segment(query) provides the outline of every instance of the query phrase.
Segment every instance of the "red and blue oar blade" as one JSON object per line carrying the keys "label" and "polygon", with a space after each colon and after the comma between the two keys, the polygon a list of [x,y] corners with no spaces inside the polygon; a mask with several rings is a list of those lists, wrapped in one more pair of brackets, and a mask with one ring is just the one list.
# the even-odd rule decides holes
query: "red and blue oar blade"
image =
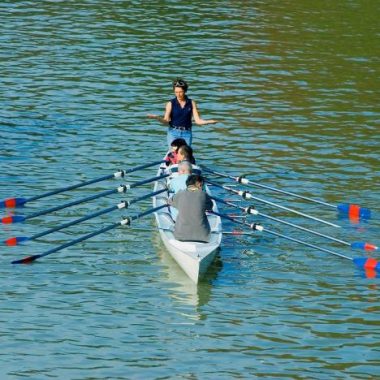
{"label": "red and blue oar blade", "polygon": [[0,208],[13,208],[21,206],[24,206],[27,201],[27,199],[25,198],[10,198],[0,201]]}
{"label": "red and blue oar blade", "polygon": [[353,261],[360,269],[367,270],[374,270],[378,272],[380,272],[380,262],[377,260],[373,258],[354,258]]}
{"label": "red and blue oar blade", "polygon": [[29,237],[25,237],[19,236],[21,237],[12,237],[7,239],[3,241],[4,245],[9,246],[16,246],[23,242],[28,241],[29,239]]}
{"label": "red and blue oar blade", "polygon": [[13,216],[8,216],[1,218],[1,222],[4,224],[8,224],[19,223],[25,221],[26,218],[23,216],[19,215],[15,215]]}
{"label": "red and blue oar blade", "polygon": [[363,250],[370,251],[378,250],[378,247],[375,245],[369,243],[363,242],[355,242],[351,243],[351,248],[354,249],[359,249]]}
{"label": "red and blue oar blade", "polygon": [[359,219],[361,218],[366,219],[370,219],[371,217],[371,210],[367,208],[361,207],[359,205],[355,204],[343,203],[345,204],[339,204],[337,207],[338,212],[341,214],[349,217],[349,219]]}

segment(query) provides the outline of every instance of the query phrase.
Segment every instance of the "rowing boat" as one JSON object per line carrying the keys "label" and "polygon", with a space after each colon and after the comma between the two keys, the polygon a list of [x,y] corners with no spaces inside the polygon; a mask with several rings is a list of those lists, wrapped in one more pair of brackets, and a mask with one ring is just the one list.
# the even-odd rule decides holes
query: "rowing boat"
{"label": "rowing boat", "polygon": [[[175,223],[173,217],[172,207],[165,207],[154,213],[157,226],[162,240],[166,248],[173,258],[194,283],[198,283],[207,271],[214,259],[220,246],[222,237],[222,225],[220,217],[211,213],[206,213],[211,229],[210,241],[206,243],[198,242],[176,240],[173,233]],[[177,172],[178,168],[176,164],[166,168],[165,164],[161,164],[158,169],[157,177],[166,173],[170,176],[156,181],[154,185],[154,192],[168,187],[167,183],[172,178],[179,174]],[[157,207],[166,204],[170,195],[168,190],[153,197],[153,207]],[[193,172],[200,172],[200,168],[193,164]],[[218,211],[214,201],[213,211]],[[206,190],[210,195],[210,190],[206,185]]]}

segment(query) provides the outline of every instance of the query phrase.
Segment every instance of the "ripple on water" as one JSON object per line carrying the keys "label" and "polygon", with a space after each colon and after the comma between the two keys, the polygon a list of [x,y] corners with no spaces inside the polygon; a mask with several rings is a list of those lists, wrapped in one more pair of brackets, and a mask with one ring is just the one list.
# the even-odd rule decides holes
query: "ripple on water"
{"label": "ripple on water", "polygon": [[[189,96],[196,100],[202,117],[220,120],[216,125],[194,126],[194,145],[197,161],[237,176],[244,174],[253,181],[335,203],[356,202],[374,210],[371,221],[351,221],[337,216],[335,210],[291,198],[257,187],[243,187],[254,195],[337,223],[341,228],[322,225],[263,203],[240,201],[239,206],[253,203],[260,211],[344,240],[367,240],[378,244],[378,86],[378,57],[374,54],[378,21],[371,6],[361,2],[335,5],[318,2],[311,4],[284,2],[280,4],[233,2],[132,2],[90,2],[42,2],[34,4],[6,1],[0,5],[2,16],[0,79],[4,94],[0,114],[0,199],[15,195],[29,197],[161,158],[166,148],[166,128],[145,117],[147,113],[163,114],[165,103],[172,95],[171,80],[180,75],[190,82]],[[151,207],[148,200],[124,210],[119,210],[16,247],[3,247],[1,259],[1,306],[2,364],[0,373],[7,378],[26,376],[70,378],[181,378],[224,379],[252,377],[327,379],[334,378],[373,378],[377,376],[379,328],[378,279],[360,272],[350,261],[267,234],[248,236],[225,236],[221,251],[203,282],[196,286],[179,269],[161,243],[152,218],[141,219],[128,228],[118,228],[45,257],[31,265],[13,266],[8,263],[16,258],[41,253]],[[0,240],[13,236],[28,236],[151,191],[151,184],[122,195],[115,194],[0,229]],[[26,207],[5,212],[27,215],[54,206],[156,175],[154,169],[147,169],[129,175],[125,180],[110,180],[29,203]],[[265,219],[249,217],[248,221],[258,220],[268,229],[354,257],[365,254]],[[237,227],[226,221],[223,228],[230,231]],[[222,212],[237,213],[223,206]],[[220,183],[234,184],[221,178]]]}

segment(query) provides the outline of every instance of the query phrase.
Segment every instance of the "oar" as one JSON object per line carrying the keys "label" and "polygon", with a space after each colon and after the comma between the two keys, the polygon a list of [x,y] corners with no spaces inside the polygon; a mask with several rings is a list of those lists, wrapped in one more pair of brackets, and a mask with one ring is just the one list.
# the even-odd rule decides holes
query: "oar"
{"label": "oar", "polygon": [[246,191],[242,191],[233,189],[227,186],[222,185],[212,182],[207,179],[206,180],[207,182],[214,186],[221,188],[238,195],[242,197],[244,199],[253,199],[266,204],[285,210],[304,217],[330,226],[340,228],[340,226],[336,224],[317,218],[312,216],[293,209],[282,206],[272,202],[253,196],[250,192]]}
{"label": "oar", "polygon": [[261,232],[265,232],[274,236],[276,236],[305,246],[337,256],[354,262],[360,269],[380,271],[380,263],[376,259],[370,258],[352,258],[343,254],[326,249],[288,236],[269,230],[265,228],[259,224],[255,223],[250,223],[240,220],[238,220],[230,216],[216,212],[212,211],[211,212],[220,217],[231,221],[238,224],[249,228],[252,230],[256,230]]}
{"label": "oar", "polygon": [[202,166],[202,169],[210,173],[223,177],[232,179],[241,184],[246,185],[250,185],[266,189],[298,198],[323,205],[332,208],[337,209],[337,211],[343,214],[347,215],[351,218],[356,219],[360,217],[365,218],[371,218],[371,213],[370,209],[362,207],[356,204],[343,203],[341,204],[335,205],[319,200],[297,194],[287,191],[275,188],[270,186],[257,183],[242,176],[237,177],[223,173],[212,170],[209,168]]}
{"label": "oar", "polygon": [[116,178],[122,178],[127,174],[165,162],[164,160],[160,160],[142,165],[126,170],[120,170],[112,174],[104,176],[77,184],[65,187],[50,191],[46,193],[29,198],[8,198],[4,200],[0,201],[0,208],[11,208],[24,205],[29,202],[67,191],[85,186],[96,183],[106,180]]}
{"label": "oar", "polygon": [[378,247],[372,244],[367,243],[363,242],[356,242],[350,243],[343,240],[332,237],[309,229],[283,220],[275,217],[270,216],[256,210],[254,206],[250,206],[246,207],[239,206],[233,203],[219,198],[214,196],[210,197],[220,203],[226,204],[227,205],[241,210],[248,214],[259,215],[268,219],[290,226],[295,228],[327,239],[333,241],[349,246],[354,249],[361,249],[370,251],[379,249]]}
{"label": "oar", "polygon": [[94,213],[89,214],[85,216],[70,222],[61,225],[36,234],[29,237],[24,236],[12,237],[4,241],[4,244],[8,246],[15,246],[23,242],[34,240],[52,233],[74,225],[78,224],[82,222],[110,212],[118,209],[122,209],[127,208],[131,205],[140,201],[154,196],[167,191],[167,189],[165,188],[139,197],[128,201],[123,201],[116,205]]}
{"label": "oar", "polygon": [[47,251],[45,253],[28,256],[22,259],[12,261],[12,264],[23,264],[30,263],[40,258],[44,257],[61,250],[91,238],[100,234],[108,231],[120,226],[130,225],[132,221],[153,213],[165,207],[169,206],[165,204],[131,217],[127,217],[118,222],[85,235]]}
{"label": "oar", "polygon": [[115,193],[124,193],[131,189],[139,186],[145,184],[156,181],[169,176],[169,174],[162,174],[164,175],[154,177],[149,179],[140,181],[130,184],[124,185],[120,185],[118,188],[101,192],[95,195],[74,201],[61,205],[57,206],[44,210],[25,216],[18,215],[3,217],[1,220],[3,224],[9,224],[21,222],[43,215],[76,205],[86,202]]}

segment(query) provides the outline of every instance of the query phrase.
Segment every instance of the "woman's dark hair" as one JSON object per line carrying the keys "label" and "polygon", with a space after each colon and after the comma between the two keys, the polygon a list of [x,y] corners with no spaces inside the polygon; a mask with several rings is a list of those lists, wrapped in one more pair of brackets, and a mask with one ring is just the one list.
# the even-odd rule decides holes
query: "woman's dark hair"
{"label": "woman's dark hair", "polygon": [[182,138],[177,138],[173,140],[170,145],[173,147],[177,147],[177,149],[182,146],[185,145],[187,145],[186,141]]}
{"label": "woman's dark hair", "polygon": [[195,159],[193,155],[193,149],[189,146],[186,144],[187,145],[183,145],[178,149],[184,157],[184,160],[188,160],[189,161],[193,164],[195,164]]}
{"label": "woman's dark hair", "polygon": [[197,183],[201,183],[203,186],[204,181],[203,177],[201,175],[197,174],[190,174],[186,181],[186,186],[193,186],[197,184]]}
{"label": "woman's dark hair", "polygon": [[177,79],[173,81],[173,90],[176,87],[180,87],[185,91],[183,92],[187,92],[188,88],[188,85],[186,81],[180,78],[177,78]]}

